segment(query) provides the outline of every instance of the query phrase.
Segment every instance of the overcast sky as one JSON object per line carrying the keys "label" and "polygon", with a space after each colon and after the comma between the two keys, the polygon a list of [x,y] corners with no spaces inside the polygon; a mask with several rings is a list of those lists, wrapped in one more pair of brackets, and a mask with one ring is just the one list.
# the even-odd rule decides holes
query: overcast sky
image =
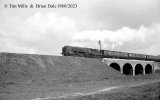
{"label": "overcast sky", "polygon": [[[102,49],[123,51],[126,52],[131,52],[156,55],[160,54],[160,0],[0,0],[0,52],[11,52],[22,53],[43,54],[60,55],[62,46],[69,45],[83,47],[87,47],[98,48],[98,40],[101,40],[102,44]],[[24,4],[28,5],[33,4],[33,5],[40,4],[45,4],[43,5],[52,4],[76,4],[79,6],[76,8],[10,8],[9,6],[6,8],[3,6],[11,4]]]}

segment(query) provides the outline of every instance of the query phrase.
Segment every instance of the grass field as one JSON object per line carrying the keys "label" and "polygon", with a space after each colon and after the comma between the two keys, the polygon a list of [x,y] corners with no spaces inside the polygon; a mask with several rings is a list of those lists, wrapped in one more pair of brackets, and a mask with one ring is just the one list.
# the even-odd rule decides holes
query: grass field
{"label": "grass field", "polygon": [[[83,92],[87,93],[96,91],[103,88],[122,85],[133,84],[139,82],[147,82],[151,80],[160,80],[160,74],[153,74],[142,76],[128,76],[124,75],[112,68],[106,65],[99,60],[101,59],[95,59],[76,57],[53,56],[45,55],[34,55],[24,54],[4,53],[0,53],[0,100],[29,100],[37,98],[43,98],[60,96],[65,95],[69,95],[74,93]],[[96,94],[92,95],[73,98],[67,98],[69,99],[89,100],[93,99],[98,100],[109,99],[106,97],[112,97],[112,93],[110,94],[103,93],[101,94]],[[119,91],[111,91],[116,95],[113,99],[119,99],[115,97],[118,97],[122,94],[128,94],[129,93],[133,94],[134,92],[139,94],[143,91],[136,89],[129,88],[131,89],[123,89],[123,91],[117,90]],[[150,91],[147,89],[151,89],[151,91],[145,93],[158,93],[159,90],[154,90],[156,86],[159,87],[158,85],[152,85],[150,87],[146,87],[146,91]],[[126,96],[122,98],[127,98],[127,95]],[[153,90],[152,87],[153,86]]]}
{"label": "grass field", "polygon": [[134,87],[127,87],[116,89],[114,89],[108,92],[103,92],[95,94],[83,96],[75,96],[63,98],[49,99],[44,99],[47,100],[160,100],[160,82],[158,83],[149,84],[145,85],[142,85]]}

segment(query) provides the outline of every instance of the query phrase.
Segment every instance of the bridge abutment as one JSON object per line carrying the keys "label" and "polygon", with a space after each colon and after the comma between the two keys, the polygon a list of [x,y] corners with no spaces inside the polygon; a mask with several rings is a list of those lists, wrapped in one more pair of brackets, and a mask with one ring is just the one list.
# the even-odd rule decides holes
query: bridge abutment
{"label": "bridge abutment", "polygon": [[121,67],[121,71],[120,71],[123,75],[123,67]]}
{"label": "bridge abutment", "polygon": [[143,70],[143,75],[145,75],[145,70]]}
{"label": "bridge abutment", "polygon": [[133,76],[135,76],[135,70],[133,70]]}

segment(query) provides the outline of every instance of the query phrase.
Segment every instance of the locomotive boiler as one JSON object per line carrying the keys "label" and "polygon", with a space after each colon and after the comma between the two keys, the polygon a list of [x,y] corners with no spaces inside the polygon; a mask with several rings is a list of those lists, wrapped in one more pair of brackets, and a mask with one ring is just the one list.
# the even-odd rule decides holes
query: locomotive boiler
{"label": "locomotive boiler", "polygon": [[67,56],[76,56],[80,57],[95,58],[112,58],[125,59],[129,59],[142,60],[155,61],[160,62],[160,56],[149,55],[141,54],[134,53],[122,52],[117,51],[105,50],[101,50],[90,48],[75,47],[71,46],[64,46],[62,49],[62,55]]}

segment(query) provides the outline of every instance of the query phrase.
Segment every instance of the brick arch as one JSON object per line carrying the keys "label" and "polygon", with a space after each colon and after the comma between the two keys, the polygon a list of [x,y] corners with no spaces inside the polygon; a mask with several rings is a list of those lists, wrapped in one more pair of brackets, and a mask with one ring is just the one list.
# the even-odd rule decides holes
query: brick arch
{"label": "brick arch", "polygon": [[123,66],[123,74],[129,75],[133,75],[133,66],[129,63],[125,63]]}
{"label": "brick arch", "polygon": [[138,75],[143,74],[144,70],[143,65],[139,63],[135,65],[135,69],[134,72],[135,70],[135,75]]}
{"label": "brick arch", "polygon": [[115,62],[112,63],[111,62],[109,66],[119,71],[121,71],[121,68],[119,64]]}
{"label": "brick arch", "polygon": [[152,68],[151,64],[147,64],[145,67],[145,74],[149,74],[153,72],[153,68]]}

